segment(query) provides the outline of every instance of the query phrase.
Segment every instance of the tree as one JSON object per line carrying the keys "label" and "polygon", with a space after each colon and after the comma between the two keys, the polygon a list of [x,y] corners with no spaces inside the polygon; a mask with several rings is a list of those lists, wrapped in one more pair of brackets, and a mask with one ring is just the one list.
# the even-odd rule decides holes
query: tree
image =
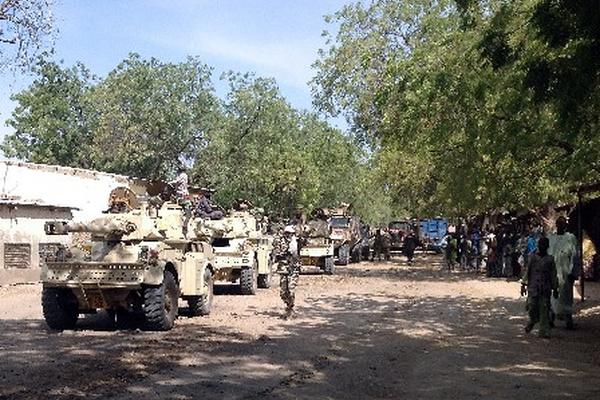
{"label": "tree", "polygon": [[[388,204],[381,181],[373,182],[370,163],[365,154],[352,140],[313,113],[295,110],[283,97],[273,79],[260,78],[250,74],[224,74],[230,89],[224,99],[215,96],[211,78],[211,69],[194,57],[180,63],[164,63],[155,59],[146,60],[133,53],[104,78],[94,78],[81,64],[69,69],[52,62],[40,61],[35,71],[39,76],[29,88],[14,96],[18,103],[10,122],[16,133],[7,136],[2,147],[7,155],[35,162],[66,165],[153,179],[169,179],[180,162],[192,167],[192,185],[217,188],[216,200],[227,207],[239,198],[244,198],[274,214],[288,217],[299,209],[309,212],[314,208],[336,206],[342,201],[354,203],[358,211],[373,221],[377,220],[374,203],[380,211]],[[369,201],[361,200],[366,193]]]}
{"label": "tree", "polygon": [[38,56],[49,47],[54,30],[52,10],[53,0],[0,0],[0,70],[9,67],[20,69],[26,69],[35,64]]}
{"label": "tree", "polygon": [[[313,82],[316,105],[329,114],[344,113],[355,131],[369,140],[398,212],[409,208],[413,213],[463,215],[498,208],[519,208],[569,198],[567,191],[569,184],[599,176],[594,170],[598,157],[593,133],[597,126],[597,63],[585,63],[596,43],[593,21],[597,19],[588,2],[565,2],[549,0],[499,1],[472,1],[378,0],[365,7],[360,3],[345,7],[329,20],[340,24],[336,36],[328,35],[328,45],[315,65],[318,72]],[[567,12],[566,24],[575,35],[559,49],[551,47],[545,28],[554,33],[560,10]],[[545,69],[570,71],[571,82],[558,72],[542,75],[535,71],[538,65],[554,65]],[[573,97],[567,89],[586,84],[582,77],[592,84]],[[575,56],[582,56],[576,64],[583,70],[579,77],[572,74]],[[574,98],[581,107],[571,114],[565,104],[573,104]],[[555,18],[547,18],[549,6]],[[581,25],[576,21],[586,14]]]}
{"label": "tree", "polygon": [[207,133],[215,122],[218,114],[218,100],[215,96],[211,80],[211,69],[192,56],[182,63],[163,63],[156,59],[144,60],[132,53],[112,71],[95,87],[92,101],[95,112],[89,155],[92,168],[106,171],[156,179],[164,178],[172,174],[178,165],[192,162],[198,148],[203,146]]}
{"label": "tree", "polygon": [[29,161],[80,167],[153,179],[169,177],[180,163],[191,162],[217,115],[219,105],[210,80],[210,68],[192,57],[179,64],[163,63],[155,59],[143,60],[136,54],[131,54],[102,80],[94,79],[81,64],[66,70],[56,63],[40,61],[35,71],[39,76],[29,88],[13,97],[18,103],[9,124],[15,129],[15,133],[7,136],[2,148],[6,155],[25,159]]}
{"label": "tree", "polygon": [[224,112],[219,129],[213,130],[209,136],[207,146],[198,153],[194,179],[217,188],[217,199],[224,204],[231,204],[236,197],[243,197],[276,214],[290,216],[298,209],[310,212],[314,207],[338,205],[342,201],[350,201],[356,197],[356,176],[365,167],[359,160],[360,153],[358,148],[338,130],[331,127],[312,113],[295,111],[285,100],[273,80],[238,74],[230,73],[223,77],[228,80],[230,90],[225,99],[222,108]]}
{"label": "tree", "polygon": [[11,98],[18,103],[11,117],[7,122],[16,132],[6,136],[1,148],[7,157],[15,157],[38,163],[56,164],[77,167],[91,167],[88,153],[91,137],[91,117],[93,110],[90,98],[95,79],[81,63],[71,68],[63,68],[57,63],[40,60],[33,69],[38,76],[29,87]]}

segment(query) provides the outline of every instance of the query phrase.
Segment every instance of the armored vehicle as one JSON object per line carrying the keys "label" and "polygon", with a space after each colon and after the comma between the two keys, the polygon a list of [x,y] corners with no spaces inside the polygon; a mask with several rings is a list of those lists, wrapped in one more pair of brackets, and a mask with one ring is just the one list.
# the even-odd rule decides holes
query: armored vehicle
{"label": "armored vehicle", "polygon": [[335,269],[334,260],[334,242],[330,237],[330,230],[327,221],[320,219],[315,219],[310,221],[303,227],[303,231],[300,235],[302,239],[299,253],[302,266],[315,266],[319,268],[326,274],[333,274]]}
{"label": "armored vehicle", "polygon": [[139,321],[146,330],[168,330],[172,328],[178,315],[179,298],[187,301],[191,315],[208,315],[212,309],[214,267],[212,263],[213,253],[210,244],[196,239],[187,239],[182,232],[184,217],[181,207],[168,201],[155,208],[137,200],[137,196],[127,188],[117,188],[111,195],[109,210],[97,218],[87,222],[47,222],[44,227],[48,235],[66,234],[74,232],[86,233],[92,240],[81,248],[60,247],[55,254],[48,255],[43,265],[41,279],[43,284],[42,303],[44,317],[50,329],[73,329],[80,313],[93,313],[103,308],[116,317],[116,323],[126,326]]}
{"label": "armored vehicle", "polygon": [[355,262],[359,262],[364,252],[363,248],[365,243],[362,233],[360,221],[358,217],[349,214],[349,206],[343,206],[341,207],[327,210],[329,217],[329,222],[331,229],[331,233],[330,237],[334,243],[335,254],[338,264],[343,265],[348,265],[350,261]]}
{"label": "armored vehicle", "polygon": [[214,251],[215,282],[239,283],[242,294],[252,295],[256,293],[257,288],[266,288],[270,287],[273,270],[273,237],[264,233],[255,215],[248,210],[231,211],[227,217],[219,220],[199,220],[196,229],[196,235],[200,237],[209,237]]}

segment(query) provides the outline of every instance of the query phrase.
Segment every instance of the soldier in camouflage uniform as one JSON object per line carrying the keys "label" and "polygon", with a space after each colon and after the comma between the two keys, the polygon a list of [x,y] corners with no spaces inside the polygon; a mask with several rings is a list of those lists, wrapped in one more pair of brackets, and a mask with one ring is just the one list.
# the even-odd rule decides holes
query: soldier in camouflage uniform
{"label": "soldier in camouflage uniform", "polygon": [[373,251],[371,261],[374,261],[376,257],[379,261],[381,261],[381,257],[383,250],[383,244],[384,246],[383,239],[382,231],[381,229],[377,229],[374,236]]}
{"label": "soldier in camouflage uniform", "polygon": [[278,264],[278,272],[280,276],[280,296],[285,304],[286,308],[285,318],[291,317],[294,311],[295,297],[295,290],[298,283],[300,270],[299,247],[298,238],[296,235],[296,227],[289,225],[283,229],[283,234],[278,237],[274,244],[274,249],[276,256],[276,260]]}

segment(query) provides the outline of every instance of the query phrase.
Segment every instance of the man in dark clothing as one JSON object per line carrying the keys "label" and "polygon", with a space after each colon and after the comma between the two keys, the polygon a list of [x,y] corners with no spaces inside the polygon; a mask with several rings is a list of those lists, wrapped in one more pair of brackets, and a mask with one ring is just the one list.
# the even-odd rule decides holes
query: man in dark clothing
{"label": "man in dark clothing", "polygon": [[403,247],[403,253],[407,258],[407,263],[412,264],[416,247],[420,244],[416,236],[413,231],[410,231],[408,235],[404,240]]}
{"label": "man in dark clothing", "polygon": [[374,261],[376,257],[379,261],[381,261],[381,255],[383,251],[383,236],[381,230],[382,229],[377,229],[375,235],[374,234],[373,254],[371,260],[372,261]]}
{"label": "man in dark clothing", "polygon": [[548,238],[542,237],[538,243],[538,251],[530,256],[527,265],[527,270],[522,280],[521,295],[528,294],[527,303],[527,308],[529,315],[529,322],[524,330],[528,333],[534,328],[535,324],[539,322],[539,337],[549,338],[550,334],[550,296],[558,297],[558,282],[554,257],[548,254],[549,242]]}
{"label": "man in dark clothing", "polygon": [[224,218],[224,215],[222,211],[215,208],[211,203],[209,199],[211,192],[209,189],[203,189],[198,199],[198,202],[195,209],[195,214],[196,216],[204,219],[217,220]]}

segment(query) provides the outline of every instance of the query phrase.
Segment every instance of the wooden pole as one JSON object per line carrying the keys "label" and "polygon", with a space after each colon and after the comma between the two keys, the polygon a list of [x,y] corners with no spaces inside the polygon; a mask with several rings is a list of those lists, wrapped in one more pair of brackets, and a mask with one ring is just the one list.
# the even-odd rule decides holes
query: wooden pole
{"label": "wooden pole", "polygon": [[582,215],[582,195],[581,191],[578,191],[577,220],[578,218],[578,235],[579,259],[575,262],[579,262],[580,268],[580,280],[581,298],[581,302],[584,302],[585,298],[585,277],[583,261],[583,238]]}

